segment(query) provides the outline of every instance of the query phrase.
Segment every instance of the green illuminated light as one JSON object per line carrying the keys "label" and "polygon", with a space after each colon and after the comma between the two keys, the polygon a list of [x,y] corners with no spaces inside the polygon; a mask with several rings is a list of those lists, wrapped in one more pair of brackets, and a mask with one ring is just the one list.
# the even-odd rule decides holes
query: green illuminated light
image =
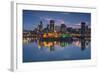
{"label": "green illuminated light", "polygon": [[70,37],[72,35],[68,34],[61,34],[61,37],[66,38],[66,37]]}

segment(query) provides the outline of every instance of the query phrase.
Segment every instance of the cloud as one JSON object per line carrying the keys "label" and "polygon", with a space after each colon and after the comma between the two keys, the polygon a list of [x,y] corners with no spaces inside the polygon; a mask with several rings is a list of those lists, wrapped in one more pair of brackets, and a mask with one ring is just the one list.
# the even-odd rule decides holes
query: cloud
{"label": "cloud", "polygon": [[[81,26],[81,22],[79,22],[75,24],[74,24],[70,22],[65,21],[64,19],[56,18],[45,16],[44,17],[40,17],[41,20],[45,20],[48,24],[50,20],[54,20],[55,21],[55,25],[61,26],[59,25],[64,24],[69,27],[76,28],[80,28]],[[86,22],[87,25],[90,23]],[[68,14],[69,14],[69,13],[68,12]]]}
{"label": "cloud", "polygon": [[56,25],[65,24],[65,21],[63,19],[59,19],[50,17],[44,16],[46,17],[40,17],[41,20],[44,20],[48,22],[51,20],[54,20]]}
{"label": "cloud", "polygon": [[82,24],[80,23],[78,23],[76,24],[73,25],[79,26]]}
{"label": "cloud", "polygon": [[48,21],[53,20],[53,18],[45,16],[46,17],[40,17],[41,20],[45,20]]}
{"label": "cloud", "polygon": [[60,24],[65,24],[65,21],[61,19],[57,19],[56,22]]}
{"label": "cloud", "polygon": [[44,20],[48,21],[53,20],[53,18],[44,18]]}

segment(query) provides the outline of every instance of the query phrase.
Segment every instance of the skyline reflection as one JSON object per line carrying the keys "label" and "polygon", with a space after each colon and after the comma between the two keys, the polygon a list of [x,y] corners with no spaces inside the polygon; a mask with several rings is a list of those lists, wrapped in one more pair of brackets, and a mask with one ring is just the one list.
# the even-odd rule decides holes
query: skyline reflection
{"label": "skyline reflection", "polygon": [[27,40],[24,42],[22,43],[27,44],[28,44],[32,42],[37,44],[39,50],[40,49],[43,47],[47,47],[45,48],[50,49],[50,51],[54,51],[56,45],[57,46],[58,46],[62,48],[65,47],[73,45],[79,47],[81,51],[82,50],[83,50],[90,47],[90,41],[87,41],[83,44],[85,44],[83,47],[85,48],[82,48],[82,45],[83,43],[78,39],[73,41],[72,40],[70,41],[64,41],[66,40],[58,41],[54,41],[48,40],[48,41],[34,40]]}

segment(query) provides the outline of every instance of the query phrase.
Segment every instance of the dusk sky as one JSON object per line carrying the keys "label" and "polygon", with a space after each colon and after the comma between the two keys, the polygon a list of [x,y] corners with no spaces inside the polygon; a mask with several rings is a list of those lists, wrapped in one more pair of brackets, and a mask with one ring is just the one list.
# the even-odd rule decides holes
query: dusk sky
{"label": "dusk sky", "polygon": [[85,22],[88,24],[86,25],[91,25],[91,14],[89,13],[82,13],[68,12],[61,12],[47,11],[41,11],[27,10],[23,10],[23,29],[26,30],[32,30],[38,26],[41,20],[43,23],[43,27],[46,27],[50,20],[54,20],[55,21],[55,25],[61,26],[60,25],[63,23],[67,25],[65,26],[76,26],[80,25],[81,22]]}

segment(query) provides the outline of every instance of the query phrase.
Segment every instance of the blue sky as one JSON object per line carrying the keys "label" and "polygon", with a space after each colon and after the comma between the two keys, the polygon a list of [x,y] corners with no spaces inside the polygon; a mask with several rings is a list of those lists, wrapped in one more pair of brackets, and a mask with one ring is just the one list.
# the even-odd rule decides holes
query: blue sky
{"label": "blue sky", "polygon": [[61,12],[47,11],[41,11],[27,10],[23,10],[23,29],[28,30],[32,30],[37,27],[40,21],[44,22],[43,23],[43,27],[46,27],[50,20],[55,20],[55,25],[61,26],[60,25],[63,23],[67,25],[65,26],[75,26],[80,25],[81,22],[86,22],[88,26],[89,25],[90,27],[91,23],[91,14],[89,13],[83,13],[69,12]]}

